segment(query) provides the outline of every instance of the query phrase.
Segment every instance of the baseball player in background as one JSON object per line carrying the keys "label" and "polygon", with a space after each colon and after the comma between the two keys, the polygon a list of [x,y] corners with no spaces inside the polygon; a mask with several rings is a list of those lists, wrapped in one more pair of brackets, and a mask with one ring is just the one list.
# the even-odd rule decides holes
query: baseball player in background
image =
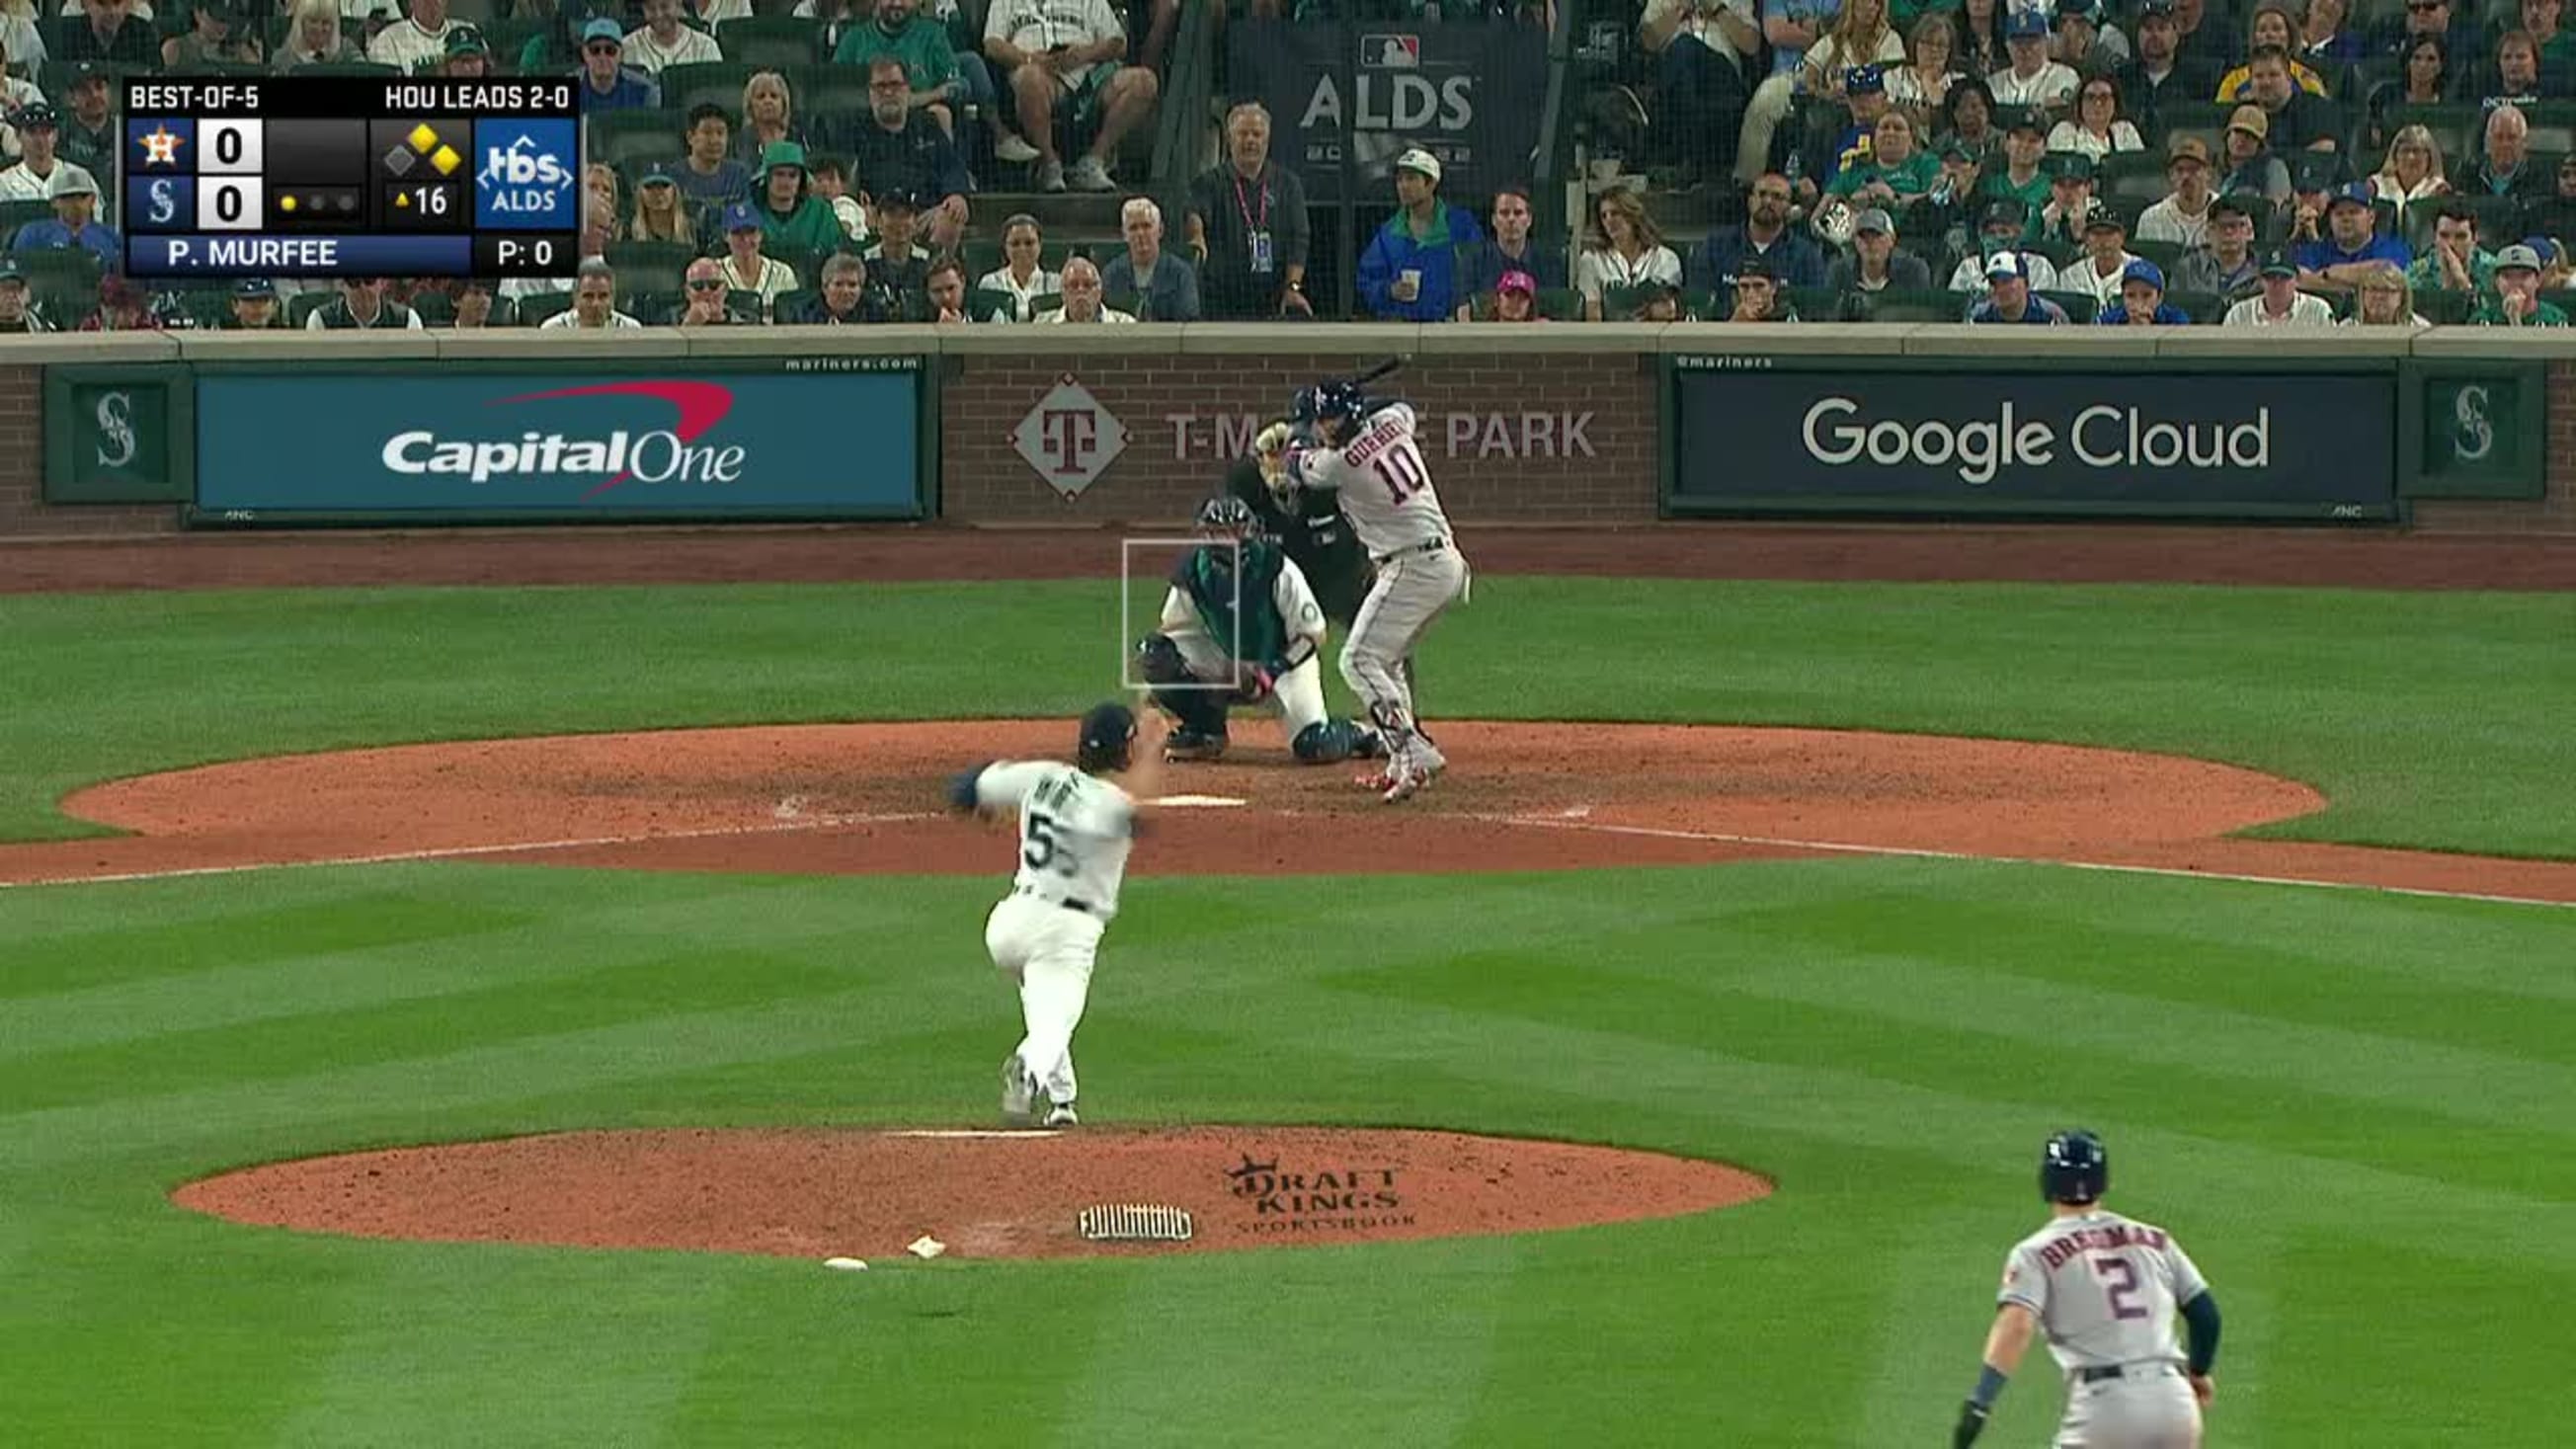
{"label": "baseball player in background", "polygon": [[1268,704],[1284,723],[1293,756],[1302,763],[1336,763],[1381,752],[1376,732],[1326,714],[1318,656],[1327,634],[1327,620],[1302,571],[1277,545],[1263,536],[1250,505],[1229,495],[1204,502],[1195,520],[1198,532],[1214,541],[1193,549],[1175,567],[1155,632],[1138,641],[1138,664],[1156,703],[1178,723],[1164,746],[1167,761],[1220,759],[1228,743],[1228,715],[1234,704]]}
{"label": "baseball player in background", "polygon": [[1417,439],[1415,411],[1403,402],[1372,402],[1354,383],[1330,382],[1301,390],[1290,413],[1293,428],[1275,423],[1255,440],[1264,475],[1303,491],[1332,493],[1377,573],[1343,650],[1341,669],[1346,682],[1366,704],[1388,754],[1384,775],[1364,778],[1390,804],[1410,798],[1446,767],[1446,757],[1421,732],[1404,662],[1438,614],[1467,595],[1469,571],[1454,542]]}
{"label": "baseball player in background", "polygon": [[1160,719],[1140,744],[1137,716],[1114,701],[1095,706],[1081,720],[1075,762],[992,762],[964,772],[950,783],[950,805],[988,819],[1016,811],[1020,852],[1012,890],[988,915],[984,940],[994,965],[1017,983],[1026,1034],[1002,1066],[1002,1115],[1007,1126],[1029,1127],[1042,1096],[1045,1127],[1077,1126],[1077,1084],[1070,1042],[1084,1011],[1100,939],[1116,914],[1127,859],[1138,828],[1139,800],[1158,796]]}
{"label": "baseball player in background", "polygon": [[[2054,1134],[2045,1145],[2039,1174],[2042,1197],[2052,1204],[2052,1221],[2017,1244],[2008,1256],[1980,1379],[1964,1406],[1953,1436],[1954,1449],[1973,1444],[2036,1331],[2043,1333],[2066,1379],[2068,1397],[2055,1444],[2058,1449],[2194,1449],[2201,1443],[2202,1409],[2214,1396],[2213,1366],[2220,1333],[2219,1309],[2196,1265],[2166,1230],[2101,1209],[2109,1178],[2107,1151],[2096,1134],[2080,1130]],[[2176,1309],[2189,1329],[2188,1353],[2176,1350]]]}

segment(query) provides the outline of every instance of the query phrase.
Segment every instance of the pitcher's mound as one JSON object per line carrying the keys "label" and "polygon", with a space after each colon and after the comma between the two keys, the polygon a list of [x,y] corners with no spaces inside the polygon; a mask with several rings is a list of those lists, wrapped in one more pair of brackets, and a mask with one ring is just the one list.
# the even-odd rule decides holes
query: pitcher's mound
{"label": "pitcher's mound", "polygon": [[[332,1156],[273,1164],[200,1180],[174,1194],[183,1207],[247,1223],[372,1237],[811,1256],[894,1257],[925,1234],[962,1258],[1029,1258],[1346,1244],[1533,1231],[1675,1216],[1723,1208],[1768,1195],[1768,1180],[1724,1164],[1636,1150],[1425,1131],[1260,1127],[1193,1127],[1164,1130],[1032,1132],[872,1132],[817,1130],[585,1132]],[[1165,1204],[1191,1213],[1194,1233],[1186,1242],[1127,1244],[1090,1242],[1077,1229],[1084,1208],[1116,1204]]]}

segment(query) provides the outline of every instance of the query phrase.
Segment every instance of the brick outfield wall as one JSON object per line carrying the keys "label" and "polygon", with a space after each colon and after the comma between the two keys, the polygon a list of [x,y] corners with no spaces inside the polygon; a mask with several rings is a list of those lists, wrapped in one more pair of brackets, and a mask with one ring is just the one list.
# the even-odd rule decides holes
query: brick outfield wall
{"label": "brick outfield wall", "polygon": [[[963,523],[1177,524],[1210,491],[1256,420],[1279,412],[1297,387],[1376,360],[1342,356],[1093,355],[1046,357],[963,356],[950,360],[943,389],[944,517]],[[1469,522],[1642,523],[1656,518],[1656,401],[1650,360],[1619,354],[1425,357],[1380,387],[1420,409],[1433,473],[1452,515]],[[0,366],[0,537],[104,537],[171,532],[178,510],[156,506],[45,506],[40,501],[43,463],[41,372],[32,366]],[[2547,496],[2532,502],[2424,502],[2415,509],[2415,526],[2426,531],[2576,534],[2576,362],[2550,364]],[[1067,374],[1073,375],[1126,430],[1125,450],[1080,493],[1064,498],[1013,450],[1012,434],[1034,406]]]}
{"label": "brick outfield wall", "polygon": [[[943,516],[969,523],[1186,524],[1197,503],[1215,488],[1261,422],[1284,413],[1295,390],[1324,377],[1350,374],[1380,359],[1343,356],[1087,355],[955,358],[942,386]],[[1445,507],[1455,519],[1502,522],[1637,523],[1657,518],[1657,425],[1653,359],[1621,354],[1554,354],[1543,357],[1467,356],[1420,359],[1371,391],[1410,402],[1420,415],[1424,451]],[[1069,375],[1124,431],[1123,451],[1076,493],[1064,494],[1015,450],[1014,434],[1035,407]]]}

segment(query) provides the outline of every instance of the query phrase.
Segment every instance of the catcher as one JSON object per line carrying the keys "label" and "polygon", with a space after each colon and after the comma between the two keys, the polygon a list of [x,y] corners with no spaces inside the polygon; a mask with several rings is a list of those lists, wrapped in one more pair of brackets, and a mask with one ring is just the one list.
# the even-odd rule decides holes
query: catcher
{"label": "catcher", "polygon": [[1191,550],[1174,569],[1156,632],[1138,642],[1139,669],[1157,704],[1176,722],[1164,745],[1167,760],[1204,761],[1220,759],[1228,743],[1228,714],[1234,705],[1269,705],[1284,723],[1295,759],[1313,765],[1376,757],[1383,750],[1375,732],[1350,721],[1327,717],[1318,658],[1327,630],[1325,615],[1303,573],[1261,530],[1249,504],[1232,496],[1209,499],[1197,513],[1196,529],[1212,541]]}

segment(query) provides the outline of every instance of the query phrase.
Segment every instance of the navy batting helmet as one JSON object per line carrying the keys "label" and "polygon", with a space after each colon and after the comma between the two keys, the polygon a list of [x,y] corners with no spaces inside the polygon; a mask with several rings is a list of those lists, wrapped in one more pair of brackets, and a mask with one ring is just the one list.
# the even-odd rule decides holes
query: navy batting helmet
{"label": "navy batting helmet", "polygon": [[1358,417],[1366,411],[1366,397],[1358,384],[1344,381],[1327,381],[1301,390],[1295,397],[1291,411],[1291,420],[1302,425]]}
{"label": "navy batting helmet", "polygon": [[1087,712],[1081,721],[1076,758],[1077,766],[1088,772],[1124,770],[1129,765],[1137,727],[1134,713],[1125,705],[1113,701],[1099,704]]}
{"label": "navy batting helmet", "polygon": [[2050,1137],[2044,1147],[2039,1176],[2042,1197],[2049,1202],[2090,1203],[2099,1200],[2108,1189],[2109,1169],[2107,1150],[2098,1136],[2089,1130],[2077,1129],[2059,1132]]}
{"label": "navy batting helmet", "polygon": [[1208,499],[1200,506],[1195,519],[1195,527],[1202,532],[1240,539],[1249,539],[1258,535],[1261,530],[1259,520],[1251,506],[1241,498],[1227,495]]}

